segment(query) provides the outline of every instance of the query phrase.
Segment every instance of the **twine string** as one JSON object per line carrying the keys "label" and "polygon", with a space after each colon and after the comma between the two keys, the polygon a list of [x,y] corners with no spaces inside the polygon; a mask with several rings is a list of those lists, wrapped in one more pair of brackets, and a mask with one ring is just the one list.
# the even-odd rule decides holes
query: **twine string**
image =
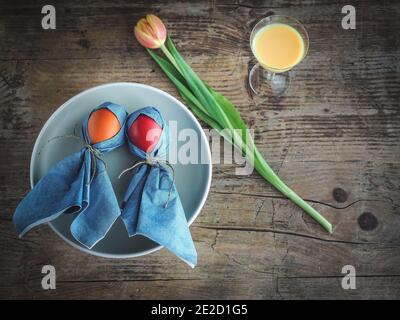
{"label": "twine string", "polygon": [[85,136],[83,126],[82,128],[82,135],[84,139],[84,148],[86,148],[89,150],[90,154],[91,166],[91,170],[90,179],[87,185],[91,184],[97,172],[97,160],[100,160],[106,167],[106,164],[102,158],[101,157],[101,152],[97,149],[92,146],[88,141],[86,135]]}
{"label": "twine string", "polygon": [[166,203],[164,204],[164,208],[167,208],[170,198],[173,186],[175,182],[175,171],[173,167],[168,160],[160,158],[154,157],[149,157],[144,160],[142,160],[134,164],[130,167],[124,170],[119,174],[118,179],[119,179],[126,173],[136,168],[141,165],[146,164],[151,166],[160,165],[164,165],[168,167],[171,170],[173,178],[171,182],[170,186]]}
{"label": "twine string", "polygon": [[[91,184],[96,174],[97,166],[97,162],[95,161],[100,160],[106,167],[106,164],[102,158],[101,157],[101,152],[97,149],[93,147],[90,143],[88,143],[87,139],[84,133],[83,135],[84,139],[83,140],[83,148],[87,148],[90,152],[91,170],[89,182],[88,181],[87,186]],[[41,154],[43,148],[49,143],[55,140],[57,140],[63,138],[72,138],[78,140],[82,143],[82,139],[78,136],[75,135],[75,127],[74,129],[74,133],[72,136],[71,134],[67,135],[55,136],[47,140],[46,144],[42,146],[38,154]],[[83,132],[83,128],[82,127],[82,132]]]}

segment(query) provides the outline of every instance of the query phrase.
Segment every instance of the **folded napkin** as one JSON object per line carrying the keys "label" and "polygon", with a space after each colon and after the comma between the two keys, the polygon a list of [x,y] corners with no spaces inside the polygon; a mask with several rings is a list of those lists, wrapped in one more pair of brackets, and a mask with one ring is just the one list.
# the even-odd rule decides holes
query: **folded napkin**
{"label": "folded napkin", "polygon": [[173,169],[166,160],[169,142],[168,127],[159,111],[153,107],[146,107],[136,111],[129,115],[126,126],[126,135],[130,151],[141,160],[123,172],[135,169],[134,175],[125,193],[121,216],[130,237],[139,234],[145,236],[165,247],[192,267],[197,264],[197,255],[189,229],[187,220],[177,191],[175,186]]}
{"label": "folded napkin", "polygon": [[127,114],[124,107],[110,102],[105,102],[93,110],[84,121],[82,128],[82,138],[85,146],[79,151],[63,159],[53,166],[40,180],[17,207],[13,217],[13,222],[20,237],[35,226],[54,220],[62,214],[77,214],[70,227],[70,230],[75,239],[90,249],[104,237],[120,214],[120,209],[104,164],[100,157],[102,153],[109,152],[125,143],[125,125]]}

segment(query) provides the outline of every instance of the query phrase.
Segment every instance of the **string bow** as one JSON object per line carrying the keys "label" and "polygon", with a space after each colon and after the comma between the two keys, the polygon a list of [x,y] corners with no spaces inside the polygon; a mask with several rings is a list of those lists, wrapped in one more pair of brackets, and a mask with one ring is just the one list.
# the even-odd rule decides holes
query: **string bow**
{"label": "string bow", "polygon": [[171,195],[172,189],[174,185],[175,181],[175,172],[173,167],[168,160],[159,157],[155,157],[149,156],[146,159],[141,161],[137,162],[130,167],[124,170],[119,174],[118,179],[119,179],[126,173],[140,166],[140,165],[144,165],[146,164],[152,166],[160,165],[164,165],[170,169],[172,173],[172,181],[171,181],[169,190],[167,200],[163,208],[167,208]]}

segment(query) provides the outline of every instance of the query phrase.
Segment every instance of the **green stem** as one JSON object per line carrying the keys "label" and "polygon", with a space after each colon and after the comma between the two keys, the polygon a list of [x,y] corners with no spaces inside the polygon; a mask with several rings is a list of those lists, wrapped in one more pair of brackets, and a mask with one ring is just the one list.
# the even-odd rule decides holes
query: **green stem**
{"label": "green stem", "polygon": [[[251,138],[247,139],[245,143],[243,140],[240,144],[237,142],[244,138],[237,134],[237,130],[232,130],[233,136],[233,141],[236,148],[240,151],[244,149],[246,157],[264,179],[272,185],[285,196],[296,204],[312,217],[315,220],[326,230],[330,233],[332,233],[332,224],[327,220],[316,210],[299,196],[290,188],[285,184],[267,163],[264,158],[258,150]],[[253,156],[247,156],[252,153],[255,155]]]}
{"label": "green stem", "polygon": [[257,171],[271,184],[279,191],[288,198],[296,204],[301,208],[320,224],[330,233],[332,233],[332,226],[330,222],[326,219],[316,210],[299,196],[281,180],[268,164],[256,148],[255,151],[255,161],[254,165]]}
{"label": "green stem", "polygon": [[160,48],[165,55],[177,70],[183,77],[183,74],[178,65],[176,61],[172,55],[166,47],[164,43]]}

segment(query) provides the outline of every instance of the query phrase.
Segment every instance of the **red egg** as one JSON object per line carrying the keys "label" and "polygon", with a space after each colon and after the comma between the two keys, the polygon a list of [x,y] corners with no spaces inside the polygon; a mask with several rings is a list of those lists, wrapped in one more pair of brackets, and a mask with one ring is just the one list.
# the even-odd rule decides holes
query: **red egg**
{"label": "red egg", "polygon": [[118,119],[115,114],[106,108],[102,108],[95,111],[90,115],[88,122],[88,131],[90,140],[92,144],[104,141],[109,139],[116,135],[119,131],[121,127]]}
{"label": "red egg", "polygon": [[162,128],[151,118],[145,115],[141,114],[136,119],[132,124],[128,130],[128,135],[131,142],[136,146],[147,153],[152,151],[158,142],[160,137],[162,133]]}

